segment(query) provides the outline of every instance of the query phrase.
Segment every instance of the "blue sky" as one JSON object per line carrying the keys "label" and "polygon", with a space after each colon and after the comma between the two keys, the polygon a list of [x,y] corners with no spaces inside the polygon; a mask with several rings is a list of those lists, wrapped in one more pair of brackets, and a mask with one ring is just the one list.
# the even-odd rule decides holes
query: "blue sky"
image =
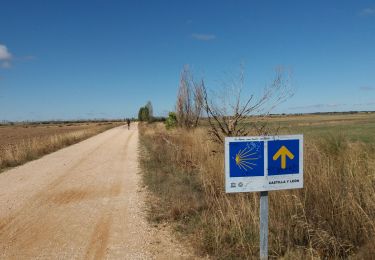
{"label": "blue sky", "polygon": [[156,114],[163,115],[174,108],[180,73],[186,63],[197,75],[203,77],[209,89],[221,88],[221,82],[230,81],[243,64],[245,71],[247,93],[259,94],[267,83],[271,81],[276,67],[283,66],[292,72],[295,95],[276,109],[274,113],[291,113],[324,111],[375,110],[375,1],[158,1],[21,1],[13,0],[0,2],[0,120],[38,120],[94,118],[114,118],[136,116],[140,106],[151,100]]}

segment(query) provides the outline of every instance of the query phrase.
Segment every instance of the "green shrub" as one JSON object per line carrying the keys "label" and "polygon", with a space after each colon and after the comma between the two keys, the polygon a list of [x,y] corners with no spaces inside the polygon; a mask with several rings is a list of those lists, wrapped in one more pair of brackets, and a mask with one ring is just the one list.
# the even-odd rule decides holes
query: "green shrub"
{"label": "green shrub", "polygon": [[141,121],[150,121],[149,109],[145,106],[146,107],[141,107],[138,114],[138,120]]}
{"label": "green shrub", "polygon": [[167,129],[172,129],[170,128],[176,127],[177,123],[177,118],[176,113],[172,112],[170,112],[167,119],[166,118],[165,124]]}

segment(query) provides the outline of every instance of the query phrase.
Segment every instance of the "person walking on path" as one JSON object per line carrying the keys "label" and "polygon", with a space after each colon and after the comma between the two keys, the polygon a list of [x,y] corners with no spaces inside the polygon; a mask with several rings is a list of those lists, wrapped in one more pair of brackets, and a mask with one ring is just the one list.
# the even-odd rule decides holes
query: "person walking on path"
{"label": "person walking on path", "polygon": [[130,119],[127,119],[127,122],[128,130],[130,130]]}

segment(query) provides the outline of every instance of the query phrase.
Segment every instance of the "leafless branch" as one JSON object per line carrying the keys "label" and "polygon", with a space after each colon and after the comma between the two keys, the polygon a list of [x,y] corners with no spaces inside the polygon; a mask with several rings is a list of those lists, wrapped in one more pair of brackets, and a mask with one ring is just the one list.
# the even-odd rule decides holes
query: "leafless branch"
{"label": "leafless branch", "polygon": [[218,98],[209,99],[207,89],[203,83],[201,84],[203,93],[203,104],[210,127],[210,132],[215,142],[224,143],[224,136],[235,136],[248,135],[252,129],[259,135],[268,133],[267,125],[267,121],[265,120],[273,109],[293,95],[293,92],[290,87],[290,81],[282,69],[277,69],[275,76],[270,85],[265,88],[263,94],[257,100],[253,94],[245,100],[242,96],[244,85],[244,73],[241,71],[238,82],[233,84],[233,88],[230,89],[231,95],[223,95],[220,99],[220,105],[218,105]]}
{"label": "leafless branch", "polygon": [[195,81],[188,67],[185,67],[182,73],[181,72],[180,84],[177,99],[176,109],[177,119],[179,126],[188,128],[197,127],[202,113],[203,107],[203,81]]}

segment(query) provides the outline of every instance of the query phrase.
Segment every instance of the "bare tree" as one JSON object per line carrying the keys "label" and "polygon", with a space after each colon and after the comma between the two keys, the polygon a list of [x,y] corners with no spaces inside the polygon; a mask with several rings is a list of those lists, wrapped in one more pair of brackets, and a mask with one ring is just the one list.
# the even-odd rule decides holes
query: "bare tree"
{"label": "bare tree", "polygon": [[199,81],[195,81],[188,67],[185,67],[181,74],[180,81],[179,89],[177,97],[176,109],[177,121],[179,126],[188,128],[197,127],[199,123],[199,120],[203,111],[203,104],[204,100],[203,95],[204,95],[203,84],[203,80]]}
{"label": "bare tree", "polygon": [[280,68],[276,70],[275,76],[271,84],[264,88],[264,92],[259,98],[255,98],[254,93],[245,99],[242,95],[244,87],[244,74],[242,69],[238,80],[224,87],[224,91],[221,96],[213,95],[213,98],[209,98],[206,88],[203,83],[203,94],[204,106],[210,127],[210,132],[215,142],[223,143],[225,136],[247,136],[251,131],[255,131],[258,135],[270,133],[268,131],[266,118],[274,108],[292,96],[293,92],[290,86],[289,76]]}

